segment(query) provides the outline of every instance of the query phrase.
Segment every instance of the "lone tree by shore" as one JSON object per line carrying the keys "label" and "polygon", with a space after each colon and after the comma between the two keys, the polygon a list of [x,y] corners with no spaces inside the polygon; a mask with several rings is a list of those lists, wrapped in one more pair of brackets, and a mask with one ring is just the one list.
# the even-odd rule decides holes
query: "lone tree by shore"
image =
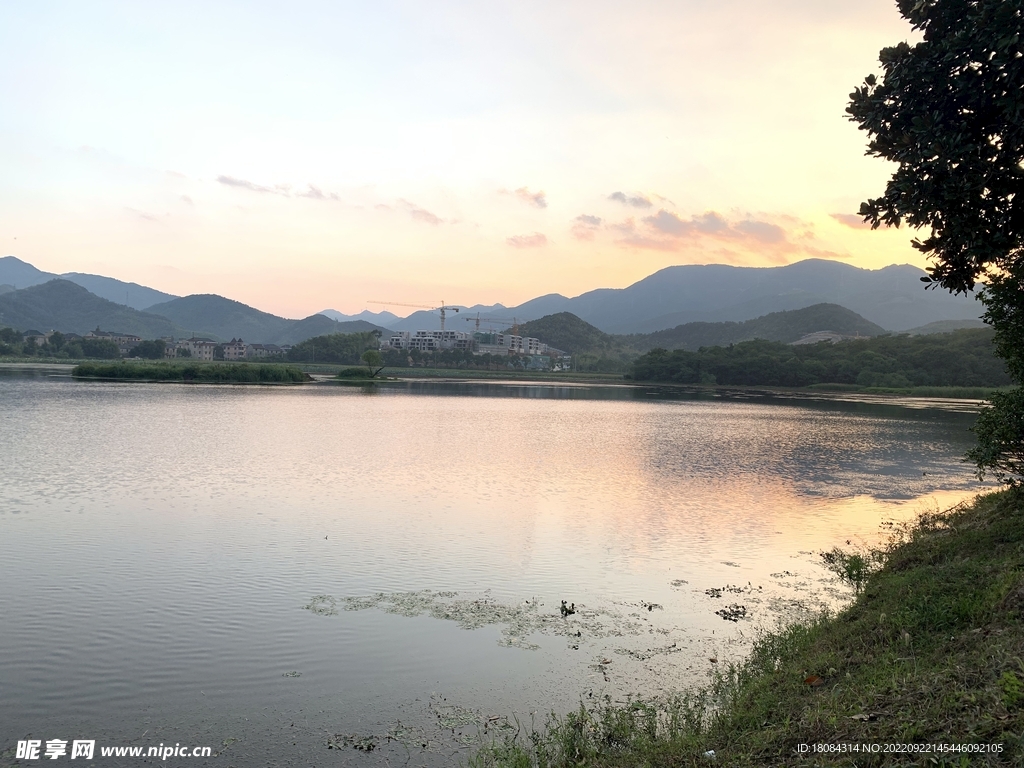
{"label": "lone tree by shore", "polygon": [[370,378],[375,378],[385,367],[383,358],[379,351],[372,349],[368,349],[362,353],[361,360],[366,364],[368,372]]}

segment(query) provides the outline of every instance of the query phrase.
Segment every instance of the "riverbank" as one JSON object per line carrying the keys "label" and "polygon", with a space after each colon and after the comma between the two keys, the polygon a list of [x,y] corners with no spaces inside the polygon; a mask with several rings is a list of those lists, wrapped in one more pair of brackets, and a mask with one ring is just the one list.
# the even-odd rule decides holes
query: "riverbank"
{"label": "riverbank", "polygon": [[[746,391],[762,393],[843,394],[857,394],[902,397],[981,400],[987,399],[992,393],[1009,389],[1009,387],[940,387],[936,386],[896,388],[890,387],[864,387],[840,384],[824,384],[801,387],[718,385],[679,385],[670,383],[629,379],[621,374],[503,370],[493,371],[435,368],[385,368],[385,375],[392,380],[410,380],[437,379],[455,381],[512,381],[521,382],[590,384],[616,384],[673,391],[712,392],[723,391],[727,392]],[[311,373],[329,373],[344,370],[344,366],[323,365],[314,367],[300,364],[301,368]]]}
{"label": "riverbank", "polygon": [[525,733],[477,753],[472,764],[479,768],[589,766],[761,766],[1020,765],[1024,753],[1024,497],[1006,492],[990,494],[945,512],[923,516],[914,526],[892,529],[888,544],[877,550],[832,558],[840,571],[855,577],[858,564],[881,566],[868,577],[855,601],[842,612],[762,637],[756,643],[749,659],[737,668],[718,671],[711,686],[665,701],[599,706],[552,718],[543,732]]}
{"label": "riverbank", "polygon": [[[897,388],[861,387],[855,385],[825,384],[802,387],[700,385],[629,380],[618,374],[503,370],[492,371],[435,368],[387,368],[373,380],[353,376],[352,383],[419,381],[511,382],[529,384],[615,385],[642,388],[649,391],[696,393],[726,393],[747,392],[765,395],[826,397],[869,396],[880,401],[911,398],[924,399],[982,401],[996,393],[1010,388],[980,387],[919,387]],[[0,358],[0,369],[62,367],[69,370],[78,365],[161,365],[159,361],[102,361],[90,360],[78,361],[53,358]],[[341,380],[348,377],[338,375],[347,370],[365,371],[365,367],[335,364],[283,363],[263,363],[272,366],[292,368],[314,376],[318,381]],[[216,361],[202,365],[231,366],[239,363]],[[183,361],[171,361],[171,365],[188,364]],[[151,381],[173,379],[146,379]]]}
{"label": "riverbank", "polygon": [[161,362],[120,361],[116,362],[93,362],[78,364],[70,374],[79,379],[115,380],[119,381],[241,384],[301,384],[311,380],[310,376],[294,366],[271,364],[233,363]]}

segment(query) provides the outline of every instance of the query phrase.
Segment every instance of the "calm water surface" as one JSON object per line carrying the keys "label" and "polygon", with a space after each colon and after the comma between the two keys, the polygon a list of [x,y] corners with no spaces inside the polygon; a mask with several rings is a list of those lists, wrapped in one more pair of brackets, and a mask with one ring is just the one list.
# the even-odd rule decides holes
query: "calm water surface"
{"label": "calm water surface", "polygon": [[[755,629],[806,614],[848,596],[815,562],[818,549],[876,537],[880,523],[967,498],[979,489],[960,457],[970,444],[973,415],[925,403],[891,404],[743,397],[701,399],[633,388],[422,383],[371,390],[327,385],[275,388],[78,383],[64,377],[4,375],[0,388],[0,765],[12,764],[17,739],[96,739],[98,745],[190,744],[214,747],[213,765],[445,764],[466,759],[486,722],[489,736],[514,713],[524,721],[601,696],[653,695],[706,679],[712,662],[741,658]],[[728,605],[742,605],[748,614],[734,623],[715,614]],[[371,754],[351,748],[351,739],[378,745]],[[558,609],[564,598],[578,611],[564,620]]]}

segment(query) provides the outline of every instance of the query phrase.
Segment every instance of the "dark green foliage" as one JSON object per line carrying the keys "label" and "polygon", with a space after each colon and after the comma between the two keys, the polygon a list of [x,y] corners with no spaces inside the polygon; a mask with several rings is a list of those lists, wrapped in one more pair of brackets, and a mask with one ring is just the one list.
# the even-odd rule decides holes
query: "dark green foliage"
{"label": "dark green foliage", "polygon": [[251,342],[268,343],[275,339],[293,322],[253,308],[240,302],[209,294],[195,294],[154,305],[147,310],[163,316],[183,327],[219,338],[241,337]]}
{"label": "dark green foliage", "polygon": [[902,388],[916,386],[1003,386],[1011,383],[1002,361],[993,355],[991,330],[985,329],[915,337],[896,336],[809,345],[793,345],[757,340],[724,347],[703,348],[697,352],[653,350],[634,362],[632,378],[688,384],[761,385],[799,387],[823,383],[849,384],[864,387]]}
{"label": "dark green foliage", "polygon": [[88,378],[141,381],[177,381],[191,383],[303,383],[309,379],[308,375],[296,367],[268,364],[234,363],[230,364],[165,362],[149,363],[124,361],[115,363],[83,363],[73,368],[72,375],[79,378]]}
{"label": "dark green foliage", "polygon": [[507,370],[510,366],[515,367],[517,361],[521,362],[516,356],[488,354],[476,355],[468,350],[449,349],[430,352],[385,348],[381,352],[384,364],[390,368],[402,368],[417,367],[468,370],[481,370],[492,371]]}
{"label": "dark green foliage", "polygon": [[863,203],[860,212],[874,226],[907,224],[931,229],[927,239],[914,241],[914,247],[935,259],[930,275],[943,287],[958,292],[970,289],[992,266],[1003,267],[1020,258],[1024,234],[1024,73],[1024,0],[897,0],[901,12],[925,38],[913,47],[906,42],[881,50],[880,59],[884,73],[880,81],[871,75],[852,93],[848,111],[852,120],[871,135],[867,153],[899,164],[882,197]]}
{"label": "dark green foliage", "polygon": [[337,373],[336,378],[344,380],[369,380],[374,378],[366,367],[351,367],[349,368],[344,368]]}
{"label": "dark green foliage", "polygon": [[[104,339],[82,339],[74,343],[68,345],[68,356],[72,358],[78,357],[104,359],[116,359],[120,358],[120,352],[118,347],[114,342]],[[78,355],[73,353],[80,349],[82,354]]]}
{"label": "dark green foliage", "polygon": [[977,464],[979,477],[983,478],[987,472],[1003,483],[1018,487],[1024,485],[1024,389],[1017,388],[1008,392],[994,394],[990,399],[991,406],[982,411],[973,429],[978,439],[978,445],[967,453],[967,458]]}
{"label": "dark green foliage", "polygon": [[1016,264],[1003,273],[991,275],[988,284],[982,293],[986,306],[985,318],[996,330],[995,342],[997,353],[1006,360],[1008,370],[1017,383],[1024,383],[1024,264]]}
{"label": "dark green foliage", "polygon": [[130,356],[148,359],[163,359],[166,347],[166,343],[162,340],[146,340],[141,342],[130,350]]}
{"label": "dark green foliage", "polygon": [[363,362],[361,358],[362,353],[369,349],[377,349],[380,337],[374,331],[344,334],[332,334],[308,339],[292,347],[287,354],[287,360],[296,362],[335,363],[349,365],[359,365]]}
{"label": "dark green foliage", "polygon": [[[932,258],[931,281],[953,292],[967,291],[983,278],[989,285],[980,295],[986,307],[985,319],[995,328],[997,349],[1017,383],[1024,383],[1024,148],[1024,0],[899,0],[900,11],[925,38],[913,47],[905,42],[882,50],[883,80],[870,76],[851,96],[848,113],[871,137],[867,153],[899,163],[882,196],[864,203],[859,211],[872,226],[909,224],[930,229],[928,238],[913,241],[914,247]],[[1020,471],[1020,425],[1024,420],[1024,401],[1017,394],[999,397],[978,425],[979,445],[971,454],[981,473],[988,471],[1013,484]]]}
{"label": "dark green foliage", "polygon": [[787,342],[796,341],[808,334],[826,330],[849,336],[876,336],[886,333],[885,329],[867,320],[858,314],[839,305],[823,303],[800,309],[776,312],[743,322],[691,322],[669,329],[648,334],[638,334],[626,337],[631,346],[641,351],[658,348],[695,350],[707,346],[721,346],[754,339]]}
{"label": "dark green foliage", "polygon": [[534,337],[555,348],[569,353],[586,352],[599,355],[620,355],[625,349],[621,339],[603,332],[569,312],[560,312],[521,324],[519,328],[519,335],[526,337]]}
{"label": "dark green foliage", "polygon": [[163,317],[147,312],[141,312],[106,300],[69,281],[57,279],[39,285],[0,295],[0,314],[8,324],[23,328],[52,329],[83,334],[97,327],[124,333],[136,334],[144,338],[156,338],[164,336],[189,336],[189,332]]}
{"label": "dark green foliage", "polygon": [[120,359],[120,351],[116,344],[108,340],[90,339],[81,339],[69,342],[63,334],[55,331],[43,345],[38,345],[33,341],[24,342],[20,331],[10,328],[1,328],[0,333],[0,356],[29,357],[72,359],[94,358],[99,359]]}
{"label": "dark green foliage", "polygon": [[377,349],[368,349],[361,354],[361,359],[366,365],[369,378],[374,378],[385,368],[383,357]]}
{"label": "dark green foliage", "polygon": [[626,369],[630,361],[637,354],[628,337],[606,334],[570,312],[560,312],[520,325],[519,334],[525,337],[534,337],[555,348],[573,354],[574,370],[578,372],[620,372]]}

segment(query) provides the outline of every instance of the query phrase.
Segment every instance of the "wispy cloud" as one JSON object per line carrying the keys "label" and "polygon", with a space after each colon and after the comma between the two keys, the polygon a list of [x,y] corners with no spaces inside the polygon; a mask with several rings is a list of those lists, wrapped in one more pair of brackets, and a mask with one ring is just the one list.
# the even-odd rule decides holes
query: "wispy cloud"
{"label": "wispy cloud", "polygon": [[770,244],[782,243],[786,241],[786,234],[782,227],[768,222],[752,220],[741,221],[734,225],[735,230],[761,243]]}
{"label": "wispy cloud", "polygon": [[312,184],[307,184],[307,190],[304,192],[297,193],[297,196],[317,200],[326,200],[339,201],[339,196],[335,193],[325,193],[318,187]]}
{"label": "wispy cloud", "polygon": [[638,194],[634,196],[629,196],[619,190],[607,196],[609,200],[615,201],[634,208],[648,209],[654,206],[651,200],[642,194]]}
{"label": "wispy cloud", "polygon": [[643,218],[643,222],[655,231],[676,238],[680,238],[703,235],[720,238],[737,239],[747,239],[766,244],[779,244],[787,241],[786,231],[777,224],[750,218],[731,223],[722,215],[714,211],[709,211],[685,220],[674,213],[661,209],[657,214]]}
{"label": "wispy cloud", "polygon": [[534,192],[524,186],[512,191],[505,189],[499,190],[503,194],[513,195],[529,205],[542,209],[547,207],[546,193],[542,190]]}
{"label": "wispy cloud", "polygon": [[597,231],[602,223],[602,219],[596,216],[583,214],[576,217],[571,230],[574,237],[580,240],[593,240]]}
{"label": "wispy cloud", "polygon": [[546,235],[536,232],[529,235],[518,235],[507,238],[506,243],[511,246],[517,248],[533,248],[542,247],[546,245],[548,241]]}
{"label": "wispy cloud", "polygon": [[194,205],[192,198],[187,195],[181,195],[179,199],[188,205]]}
{"label": "wispy cloud", "polygon": [[406,200],[402,199],[400,202],[414,220],[436,226],[443,223],[443,219],[428,210]]}
{"label": "wispy cloud", "polygon": [[787,263],[794,253],[820,258],[844,258],[843,254],[828,249],[816,238],[812,226],[791,216],[762,214],[758,215],[727,216],[713,210],[685,218],[662,208],[657,213],[644,217],[638,221],[631,217],[619,222],[608,224],[603,229],[616,235],[616,243],[625,248],[675,252],[689,251],[695,248],[704,253],[729,253],[733,263],[767,259],[773,263]]}
{"label": "wispy cloud", "polygon": [[865,222],[861,216],[853,214],[841,213],[834,213],[829,215],[839,223],[847,227],[855,229],[871,229],[871,225]]}
{"label": "wispy cloud", "polygon": [[126,212],[127,211],[135,217],[144,221],[157,222],[161,221],[161,217],[151,213],[141,210],[129,207],[125,207]]}
{"label": "wispy cloud", "polygon": [[253,183],[253,182],[224,175],[220,175],[216,179],[218,183],[231,187],[247,190],[260,193],[280,194],[279,190]]}

